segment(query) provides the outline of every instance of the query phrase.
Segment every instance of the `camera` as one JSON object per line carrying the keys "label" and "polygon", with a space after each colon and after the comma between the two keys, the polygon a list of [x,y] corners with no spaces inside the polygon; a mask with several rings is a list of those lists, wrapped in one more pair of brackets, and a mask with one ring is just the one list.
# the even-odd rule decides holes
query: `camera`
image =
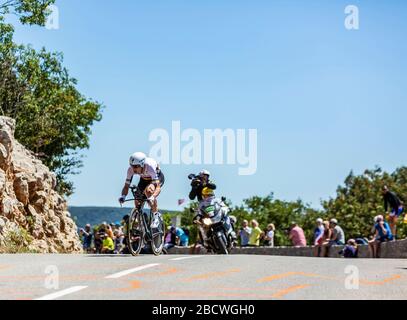
{"label": "camera", "polygon": [[188,176],[188,180],[189,178],[192,182],[191,181],[191,186],[195,188],[197,187],[201,184],[201,180],[199,175],[191,174],[189,175]]}
{"label": "camera", "polygon": [[198,178],[198,176],[194,174],[189,174],[188,177],[189,180],[193,180]]}

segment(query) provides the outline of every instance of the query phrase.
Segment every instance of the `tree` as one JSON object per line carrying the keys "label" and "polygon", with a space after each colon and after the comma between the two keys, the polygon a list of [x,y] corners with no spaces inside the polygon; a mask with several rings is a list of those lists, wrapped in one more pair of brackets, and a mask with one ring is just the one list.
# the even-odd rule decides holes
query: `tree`
{"label": "tree", "polygon": [[[26,147],[35,153],[57,176],[57,189],[61,194],[70,195],[73,191],[73,185],[68,179],[69,175],[77,173],[82,164],[82,159],[79,155],[80,150],[88,148],[92,125],[97,121],[101,120],[102,105],[83,96],[76,88],[77,83],[76,79],[70,77],[67,69],[63,67],[63,57],[61,53],[49,53],[44,48],[38,51],[28,46],[18,45],[13,42],[13,36],[14,28],[9,24],[4,23],[4,17],[0,16],[0,115],[8,116],[16,119],[16,138]],[[14,13],[18,15],[23,23],[34,24],[44,24],[47,16],[47,6],[55,1],[35,0],[23,1],[0,1],[0,13]]]}
{"label": "tree", "polygon": [[300,199],[296,201],[286,201],[274,199],[274,194],[272,193],[265,197],[254,197],[244,200],[244,205],[234,208],[231,214],[237,217],[239,226],[244,219],[249,221],[253,219],[257,220],[262,228],[265,228],[268,224],[272,223],[276,226],[275,239],[275,246],[290,245],[291,244],[288,238],[288,229],[292,222],[296,222],[303,228],[308,241],[311,241],[313,236],[313,229],[315,226],[315,220],[321,214],[317,210],[313,209],[308,205],[303,203]]}
{"label": "tree", "polygon": [[45,23],[49,12],[48,10],[49,6],[55,3],[55,0],[0,0],[0,16],[4,16],[7,14],[13,14],[19,17],[20,21],[24,24],[34,25],[39,25],[43,26]]}
{"label": "tree", "polygon": [[24,98],[27,91],[26,87],[18,78],[16,74],[13,69],[12,61],[5,59],[0,59],[0,102],[1,114],[7,114],[3,110],[8,110],[7,115],[8,114],[14,118],[17,110],[21,109],[24,103]]}
{"label": "tree", "polygon": [[[377,167],[372,170],[366,170],[363,175],[355,176],[352,171],[345,180],[344,185],[338,187],[336,197],[322,203],[327,217],[336,218],[344,230],[348,238],[364,237],[368,236],[371,232],[374,217],[378,215],[385,215],[382,193],[383,186],[386,185],[392,190],[405,202],[405,197],[407,194],[407,167],[401,167],[391,174],[383,172],[381,168]],[[399,224],[398,237],[407,237],[407,229],[405,224],[400,219]]]}

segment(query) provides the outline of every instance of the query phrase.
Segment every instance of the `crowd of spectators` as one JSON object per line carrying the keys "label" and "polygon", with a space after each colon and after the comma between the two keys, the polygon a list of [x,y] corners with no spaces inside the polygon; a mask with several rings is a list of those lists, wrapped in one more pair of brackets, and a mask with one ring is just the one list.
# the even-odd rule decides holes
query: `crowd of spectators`
{"label": "crowd of spectators", "polygon": [[89,223],[84,228],[80,229],[79,233],[82,240],[84,252],[91,254],[116,254],[125,253],[126,246],[125,245],[125,222],[118,223],[114,223],[108,224],[107,222],[103,222],[101,225],[92,227]]}
{"label": "crowd of spectators", "polygon": [[250,223],[246,220],[242,221],[242,226],[237,235],[240,237],[240,243],[241,247],[257,247],[262,246],[269,247],[273,247],[274,245],[275,226],[273,224],[269,224],[265,230],[260,229],[259,224],[257,220],[251,220]]}
{"label": "crowd of spectators", "polygon": [[[317,257],[328,257],[332,246],[343,246],[340,254],[346,258],[356,258],[358,255],[358,245],[364,244],[368,246],[371,257],[376,258],[380,258],[380,249],[381,243],[394,240],[390,224],[386,221],[382,215],[374,217],[374,224],[372,227],[372,236],[370,241],[366,238],[350,239],[346,241],[345,234],[337,220],[333,218],[329,221],[325,221],[320,218],[316,220],[316,225],[313,234],[314,255]],[[79,232],[83,245],[84,252],[94,254],[127,254],[125,235],[125,230],[126,222],[123,220],[122,222],[109,224],[105,222],[98,226],[92,227],[89,223],[83,228]],[[276,229],[274,224],[269,223],[263,231],[259,226],[258,221],[254,220],[248,221],[244,219],[238,232],[241,247],[274,247],[274,240]],[[166,231],[164,249],[167,251],[175,246],[188,247],[190,243],[190,237],[188,228],[169,226]],[[290,228],[285,230],[288,237],[294,247],[303,247],[307,246],[307,242],[304,231],[296,222],[292,222]]]}
{"label": "crowd of spectators", "polygon": [[[381,243],[394,240],[394,237],[392,233],[390,223],[386,221],[381,215],[374,218],[374,225],[372,226],[371,239],[365,238],[350,239],[346,241],[345,233],[335,217],[329,221],[325,221],[319,217],[316,221],[316,225],[313,234],[313,239],[314,255],[317,257],[328,257],[332,247],[341,247],[339,254],[346,258],[358,258],[358,245],[368,245],[371,258],[380,258],[380,247]],[[240,228],[238,234],[241,247],[274,247],[275,225],[269,224],[265,230],[262,230],[256,220],[249,221],[243,220]],[[292,222],[289,228],[284,230],[293,247],[304,247],[308,245],[304,231],[296,222]]]}
{"label": "crowd of spectators", "polygon": [[189,245],[189,229],[187,228],[183,228],[179,227],[169,226],[167,229],[166,235],[165,236],[165,240],[164,249],[167,251],[174,247],[175,246],[188,247]]}

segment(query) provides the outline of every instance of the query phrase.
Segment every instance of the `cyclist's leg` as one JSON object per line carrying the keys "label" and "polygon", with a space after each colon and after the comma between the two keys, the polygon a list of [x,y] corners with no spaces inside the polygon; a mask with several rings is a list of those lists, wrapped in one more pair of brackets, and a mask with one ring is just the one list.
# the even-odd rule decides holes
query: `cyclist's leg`
{"label": "cyclist's leg", "polygon": [[[144,193],[148,199],[149,198],[156,192],[156,185],[152,184],[149,184],[146,188],[144,192]],[[161,189],[153,201],[149,201],[149,205],[151,209],[154,214],[158,212],[158,203],[157,198],[159,195],[161,191]]]}
{"label": "cyclist's leg", "polygon": [[[161,188],[162,188],[165,182],[165,178],[163,173],[161,171],[159,174],[160,189],[153,202],[151,203],[149,203],[152,211],[154,214],[158,213],[158,203],[157,199],[161,192]],[[157,187],[155,184],[149,183],[145,189],[144,193],[148,199],[149,198],[156,192]]]}
{"label": "cyclist's leg", "polygon": [[[150,181],[149,180],[141,179],[140,180],[137,187],[138,187],[138,190],[143,194],[145,194],[145,190],[146,190],[150,183]],[[135,204],[136,209],[139,205],[140,204],[139,201],[138,202],[136,199]]]}

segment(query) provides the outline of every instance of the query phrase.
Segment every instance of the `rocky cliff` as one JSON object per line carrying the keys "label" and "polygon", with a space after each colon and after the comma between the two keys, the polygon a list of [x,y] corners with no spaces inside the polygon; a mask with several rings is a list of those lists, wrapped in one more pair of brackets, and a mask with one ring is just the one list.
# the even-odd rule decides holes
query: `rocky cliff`
{"label": "rocky cliff", "polygon": [[81,245],[77,232],[77,228],[68,211],[66,201],[55,191],[56,181],[55,175],[18,142],[14,138],[15,120],[5,117],[0,117],[0,252],[28,252],[51,253],[68,253],[81,252]]}

